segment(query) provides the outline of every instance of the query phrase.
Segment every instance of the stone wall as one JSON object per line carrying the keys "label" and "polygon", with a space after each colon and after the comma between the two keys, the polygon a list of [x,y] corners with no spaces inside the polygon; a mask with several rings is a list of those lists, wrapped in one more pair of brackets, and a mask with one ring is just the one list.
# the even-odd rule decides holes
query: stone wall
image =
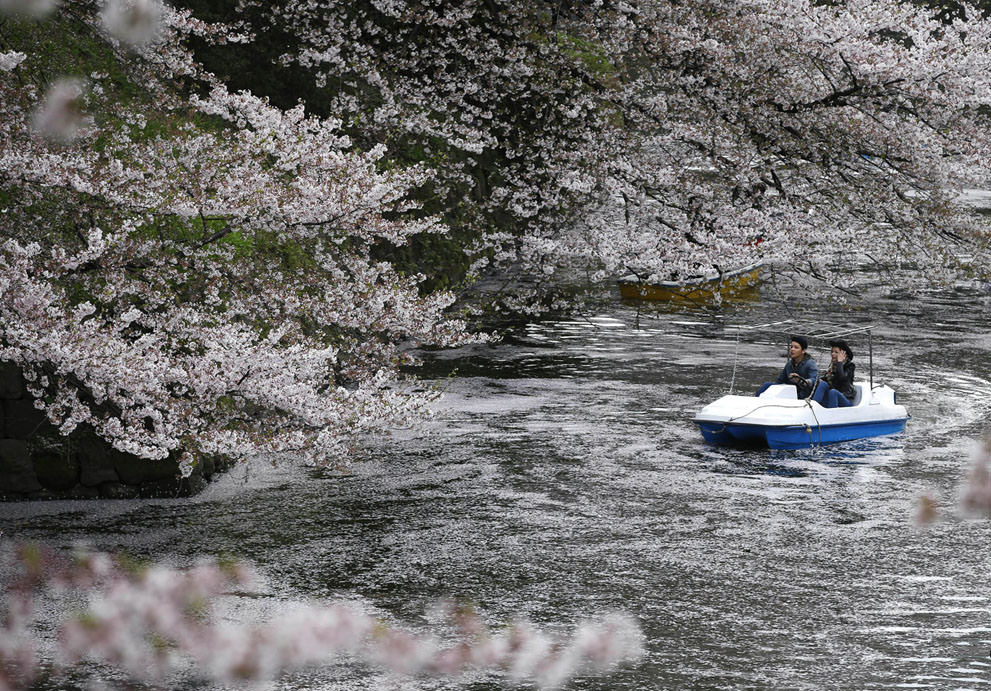
{"label": "stone wall", "polygon": [[63,437],[34,406],[18,368],[9,363],[0,362],[0,501],[73,498],[118,498],[187,496],[199,492],[222,468],[209,459],[194,470],[191,476],[182,479],[176,460],[151,461],[119,452],[101,439],[89,428],[80,427],[68,437]]}

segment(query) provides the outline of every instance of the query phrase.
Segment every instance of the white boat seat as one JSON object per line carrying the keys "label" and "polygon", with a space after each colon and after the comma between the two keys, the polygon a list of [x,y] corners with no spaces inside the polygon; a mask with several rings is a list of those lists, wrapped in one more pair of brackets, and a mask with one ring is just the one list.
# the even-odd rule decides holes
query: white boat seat
{"label": "white boat seat", "polygon": [[863,399],[865,389],[867,388],[867,385],[860,383],[855,383],[854,386],[855,391],[855,395],[850,405],[854,407],[859,405]]}

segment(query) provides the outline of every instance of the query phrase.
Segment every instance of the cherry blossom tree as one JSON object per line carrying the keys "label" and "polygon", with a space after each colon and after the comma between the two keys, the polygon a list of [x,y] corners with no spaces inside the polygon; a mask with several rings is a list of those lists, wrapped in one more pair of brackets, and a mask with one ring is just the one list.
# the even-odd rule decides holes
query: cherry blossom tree
{"label": "cherry blossom tree", "polygon": [[[663,113],[668,129],[627,163],[632,170],[649,171],[657,182],[633,188],[658,211],[651,226],[670,245],[678,233],[712,265],[741,253],[748,237],[758,233],[769,242],[760,249],[800,271],[828,277],[830,269],[867,261],[884,270],[910,264],[924,282],[964,267],[962,254],[986,252],[986,226],[956,200],[966,186],[987,181],[983,111],[989,96],[987,23],[973,7],[961,6],[961,15],[951,21],[932,10],[901,2],[797,2],[701,3],[707,11],[660,3],[641,7],[634,21],[643,57],[673,66],[664,89],[648,74],[629,82],[636,92],[653,95],[652,106]],[[597,247],[617,248],[607,234]],[[629,263],[622,243],[617,258]]]}
{"label": "cherry blossom tree", "polygon": [[[176,457],[187,471],[203,453],[239,458],[260,453],[288,451],[315,462],[339,461],[356,433],[404,424],[421,414],[435,393],[404,381],[399,368],[413,361],[409,349],[426,344],[449,346],[473,341],[462,321],[448,317],[452,294],[420,291],[421,276],[404,274],[372,255],[382,242],[399,247],[415,235],[446,232],[436,219],[417,212],[407,193],[425,177],[421,168],[388,166],[382,147],[356,151],[336,120],[309,116],[302,105],[286,111],[246,92],[232,93],[197,64],[182,46],[191,34],[217,41],[238,37],[164,6],[130,2],[96,4],[64,3],[61,13],[81,31],[99,31],[113,46],[122,73],[59,81],[45,72],[38,53],[6,51],[0,61],[0,183],[4,196],[0,250],[0,358],[20,365],[36,403],[63,435],[85,423],[120,450],[149,459]],[[194,80],[202,88],[182,89],[181,80]],[[139,95],[128,100],[121,91],[137,87]]]}
{"label": "cherry blossom tree", "polygon": [[524,282],[580,274],[600,280],[632,269],[646,280],[670,278],[714,266],[725,270],[764,257],[780,272],[802,272],[834,283],[850,281],[849,269],[869,266],[880,271],[871,280],[926,283],[984,271],[988,228],[960,199],[965,188],[987,184],[986,114],[989,92],[989,22],[966,2],[948,8],[898,0],[833,2],[744,0],[550,2],[423,0],[347,3],[330,0],[241,1],[223,10],[287,74],[302,70],[314,80],[310,98],[344,119],[368,146],[385,143],[394,157],[414,152],[433,169],[432,196],[444,200],[453,223],[468,228],[475,273],[488,269]]}

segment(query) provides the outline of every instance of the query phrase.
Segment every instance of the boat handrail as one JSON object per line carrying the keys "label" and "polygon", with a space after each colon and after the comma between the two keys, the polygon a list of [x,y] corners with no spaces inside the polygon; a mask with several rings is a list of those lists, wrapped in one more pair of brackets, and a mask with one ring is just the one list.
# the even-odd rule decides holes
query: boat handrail
{"label": "boat handrail", "polygon": [[869,325],[830,332],[821,333],[815,332],[809,332],[809,337],[820,338],[835,338],[863,332],[870,332],[874,327],[873,323]]}
{"label": "boat handrail", "polygon": [[778,326],[791,323],[795,323],[795,320],[791,319],[755,325],[733,324],[726,325],[729,328],[739,330],[753,330],[764,329],[775,326]]}

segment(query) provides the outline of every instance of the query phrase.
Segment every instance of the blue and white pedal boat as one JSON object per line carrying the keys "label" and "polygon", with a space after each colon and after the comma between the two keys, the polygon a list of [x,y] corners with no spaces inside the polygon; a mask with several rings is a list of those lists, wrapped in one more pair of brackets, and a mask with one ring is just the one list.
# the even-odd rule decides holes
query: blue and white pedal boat
{"label": "blue and white pedal boat", "polygon": [[897,404],[894,390],[885,385],[871,386],[865,383],[854,383],[856,394],[851,407],[825,408],[815,401],[797,398],[796,387],[789,384],[774,384],[759,396],[727,395],[704,407],[693,419],[706,441],[716,444],[749,445],[764,445],[773,449],[796,449],[863,438],[895,434],[904,430],[909,416],[904,406]]}

